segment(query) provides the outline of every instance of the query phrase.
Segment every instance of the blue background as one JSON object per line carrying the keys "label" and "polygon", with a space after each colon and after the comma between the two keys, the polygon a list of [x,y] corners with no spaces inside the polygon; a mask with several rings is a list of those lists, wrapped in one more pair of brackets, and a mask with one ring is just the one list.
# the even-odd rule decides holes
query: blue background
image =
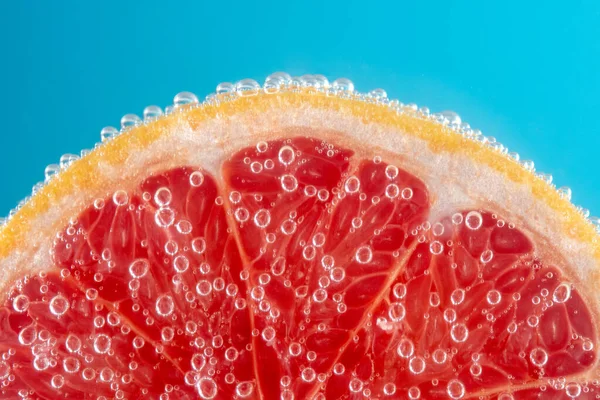
{"label": "blue background", "polygon": [[22,0],[3,3],[0,15],[0,118],[1,180],[0,215],[5,215],[42,178],[45,165],[57,162],[62,153],[76,153],[99,140],[99,130],[106,125],[118,126],[121,115],[132,112],[140,114],[147,104],[168,105],[176,93],[187,89],[203,97],[222,81],[233,81],[248,77],[263,81],[267,74],[280,70],[293,74],[320,73],[332,78],[344,76],[353,80],[360,91],[383,87],[391,97],[429,107],[434,111],[453,109],[474,127],[498,139],[526,159],[534,159],[538,170],[553,174],[556,184],[572,186],[574,201],[600,215],[599,123],[600,85],[600,2],[596,1],[486,1],[428,1],[421,5],[412,2],[392,1],[388,3],[351,1],[319,2],[211,2],[35,1]]}

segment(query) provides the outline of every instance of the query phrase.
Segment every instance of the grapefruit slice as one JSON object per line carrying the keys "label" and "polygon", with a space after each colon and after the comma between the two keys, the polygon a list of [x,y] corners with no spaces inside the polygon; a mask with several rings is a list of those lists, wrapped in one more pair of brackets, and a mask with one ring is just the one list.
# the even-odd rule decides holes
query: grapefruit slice
{"label": "grapefruit slice", "polygon": [[281,73],[270,76],[263,87],[250,80],[222,85],[201,105],[191,93],[179,94],[163,116],[157,107],[146,108],[145,120],[125,115],[122,130],[103,129],[103,143],[81,157],[63,156],[60,167],[49,166],[47,182],[15,210],[0,230],[0,288],[4,299],[0,314],[0,392],[5,399],[365,399],[591,399],[600,396],[598,341],[600,243],[597,230],[584,212],[570,204],[568,190],[557,190],[543,174],[450,113],[430,115],[427,109],[388,100],[383,90],[356,95],[349,80],[341,79],[330,85],[321,75],[293,78]]}

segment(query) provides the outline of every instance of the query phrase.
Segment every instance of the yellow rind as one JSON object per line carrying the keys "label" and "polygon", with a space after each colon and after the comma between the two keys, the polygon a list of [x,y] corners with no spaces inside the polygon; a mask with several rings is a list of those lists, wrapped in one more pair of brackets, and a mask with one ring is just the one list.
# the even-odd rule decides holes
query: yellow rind
{"label": "yellow rind", "polygon": [[390,126],[426,141],[432,151],[466,154],[474,162],[491,167],[510,180],[530,187],[532,194],[556,212],[566,236],[573,238],[589,247],[596,261],[600,262],[600,236],[593,225],[565,198],[552,186],[511,158],[482,143],[457,134],[447,127],[417,114],[400,113],[389,107],[355,99],[303,91],[299,92],[282,92],[274,94],[260,93],[254,96],[240,97],[232,101],[221,102],[216,105],[208,104],[187,108],[163,117],[155,121],[132,129],[95,149],[87,155],[76,161],[53,178],[24,204],[0,230],[0,259],[5,257],[21,243],[26,243],[28,233],[37,228],[29,223],[39,215],[47,211],[65,197],[71,195],[76,191],[99,190],[102,182],[96,178],[96,170],[102,165],[121,166],[131,154],[142,150],[152,143],[172,132],[170,128],[183,118],[192,128],[205,121],[215,118],[224,118],[244,112],[260,113],[272,108],[286,109],[306,105],[319,109],[334,110],[351,114],[367,123]]}

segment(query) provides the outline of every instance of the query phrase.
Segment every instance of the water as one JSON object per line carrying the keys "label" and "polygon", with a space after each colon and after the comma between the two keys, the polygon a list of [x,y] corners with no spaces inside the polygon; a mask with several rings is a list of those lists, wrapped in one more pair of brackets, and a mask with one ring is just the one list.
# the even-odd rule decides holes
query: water
{"label": "water", "polygon": [[[456,110],[468,122],[535,161],[538,169],[553,174],[558,184],[572,187],[575,201],[600,215],[600,177],[595,172],[595,155],[600,144],[595,115],[600,84],[596,71],[600,70],[594,38],[599,36],[598,12],[600,5],[588,1],[566,8],[525,6],[514,0],[499,8],[489,4],[452,4],[447,2],[396,4],[377,4],[366,7],[360,2],[306,4],[307,9],[315,8],[327,18],[313,21],[315,29],[305,30],[306,21],[291,3],[253,5],[187,4],[184,12],[178,9],[141,8],[109,0],[101,9],[83,4],[72,4],[65,10],[57,10],[47,4],[26,5],[19,2],[7,3],[6,18],[0,26],[4,34],[4,53],[11,62],[3,65],[2,84],[5,93],[0,108],[4,123],[3,154],[0,171],[12,171],[18,164],[19,174],[5,173],[0,215],[6,215],[29,191],[47,164],[56,163],[62,154],[92,146],[101,127],[119,124],[119,117],[130,112],[141,112],[149,104],[166,105],[174,94],[189,89],[200,95],[212,92],[219,82],[251,77],[259,81],[270,71],[284,70],[294,74],[321,73],[332,79],[343,76],[353,79],[354,84],[338,80],[334,86],[368,91],[383,86],[389,98],[399,98],[438,110]],[[223,29],[227,21],[271,21],[256,24],[250,32],[238,23]],[[211,41],[198,42],[198,26],[205,32],[219,32]],[[269,83],[291,81],[290,76],[280,75]],[[161,59],[155,58],[156,47],[161,47]],[[215,15],[228,15],[226,20],[210,17]],[[142,22],[133,26],[130,22],[134,17]],[[566,29],[554,29],[558,22]],[[221,91],[235,91],[233,85]],[[105,29],[108,20],[114,29]],[[156,108],[147,115],[157,115]]]}
{"label": "water", "polygon": [[[120,263],[118,251],[84,254],[98,263],[98,271],[86,282],[106,291],[115,275],[124,281],[121,301],[135,304],[119,310],[135,317],[137,329],[158,330],[162,344],[150,343],[113,318],[115,330],[123,345],[134,351],[149,347],[161,363],[169,353],[168,343],[183,339],[182,347],[199,355],[186,365],[185,383],[204,399],[215,398],[220,390],[231,390],[241,397],[252,395],[254,383],[229,372],[217,384],[216,371],[254,351],[254,346],[270,347],[291,339],[280,319],[282,312],[272,294],[273,287],[289,291],[289,298],[297,308],[296,342],[283,346],[281,352],[302,360],[296,371],[280,378],[281,398],[290,398],[300,381],[313,386],[329,378],[310,363],[325,355],[307,349],[317,345],[307,340],[305,331],[329,332],[333,326],[330,318],[319,320],[325,312],[338,318],[361,307],[362,288],[377,287],[377,281],[359,278],[370,273],[381,279],[377,269],[402,253],[397,249],[384,250],[385,240],[369,246],[348,242],[346,251],[335,252],[335,243],[365,232],[376,237],[386,237],[386,227],[349,210],[343,235],[318,236],[332,227],[324,223],[320,233],[306,232],[302,214],[294,210],[275,220],[267,209],[275,199],[267,200],[234,190],[214,199],[213,206],[229,208],[237,229],[250,229],[260,243],[259,255],[273,256],[258,274],[245,269],[232,276],[243,286],[241,292],[226,271],[236,268],[236,259],[208,263],[204,257],[214,257],[216,237],[223,232],[216,223],[193,233],[172,205],[171,191],[161,187],[141,197],[152,214],[146,223],[155,224],[157,232],[176,239],[150,237],[134,245],[165,253],[152,268],[141,258]],[[395,302],[364,324],[373,335],[396,330],[403,324],[435,320],[446,331],[448,342],[430,355],[415,347],[413,339],[405,338],[390,344],[392,358],[397,356],[412,380],[450,359],[465,357],[460,346],[503,315],[493,307],[501,305],[503,297],[489,287],[489,264],[497,260],[491,250],[485,248],[474,254],[470,264],[454,264],[450,267],[472,280],[438,300],[427,285],[436,269],[424,269],[419,261],[458,256],[463,242],[453,242],[447,235],[475,235],[490,227],[515,229],[514,225],[497,223],[483,226],[484,218],[492,218],[481,210],[471,210],[434,224],[426,223],[402,231],[402,238],[425,246],[414,252],[416,259],[399,279],[405,283],[385,282]],[[397,207],[418,198],[420,187],[407,187],[398,181],[398,172],[393,165],[382,166],[386,181],[378,194],[360,192],[366,185],[353,175],[332,189],[300,184],[292,168],[305,156],[290,145],[278,146],[256,142],[255,147],[261,162],[243,159],[246,173],[259,176],[278,171],[277,183],[282,195],[313,202],[326,213],[334,208],[329,204],[343,204],[344,198],[358,197],[363,210],[392,203]],[[113,356],[110,339],[105,335],[55,337],[41,326],[29,325],[18,333],[18,345],[31,347],[33,366],[41,371],[51,370],[50,385],[58,390],[63,387],[65,376],[75,370],[83,380],[97,379],[111,388],[117,398],[123,395],[119,381],[127,383],[127,370],[115,370],[99,362],[98,355]],[[550,281],[537,294],[523,299],[514,296],[519,290],[507,290],[506,300],[517,302],[527,313],[519,325],[508,325],[507,335],[537,328],[544,311],[559,308],[572,297],[572,286],[568,282]],[[58,325],[80,310],[75,300],[88,304],[94,326],[104,328],[110,314],[97,300],[98,293],[68,297],[54,288],[51,277],[41,276],[37,301],[47,308]],[[252,330],[253,342],[234,347],[212,326],[205,321],[221,320],[223,313],[212,310],[223,303],[241,311],[251,307],[268,324]],[[369,397],[376,389],[370,379],[375,376],[357,377],[355,367],[335,363],[332,372],[348,377],[347,391]],[[327,81],[315,75],[296,79],[278,73],[266,80],[265,91],[280,90],[277,81],[299,87],[328,88]],[[94,204],[95,208],[115,207],[122,213],[141,200],[122,190]],[[233,85],[219,85],[217,92],[232,92],[241,97],[255,95],[259,88],[254,80],[242,80]],[[381,393],[391,396],[401,389],[412,399],[421,398],[421,392],[417,386],[399,388],[386,377],[378,376]],[[518,356],[543,371],[548,363],[548,353],[542,348],[535,348]],[[446,112],[431,117],[477,138],[456,113]],[[458,378],[440,384],[450,398],[460,399],[465,396],[465,383]],[[574,398],[583,390],[578,382],[560,382],[561,378],[547,383]],[[567,343],[587,353],[595,346],[589,338],[575,334]],[[75,354],[87,363],[95,362],[95,369],[77,367],[72,355],[52,354],[63,341],[69,354]],[[375,90],[363,97],[363,101],[394,105],[383,90]],[[355,86],[349,79],[338,79],[330,88],[349,97]],[[168,266],[168,279],[161,282],[161,290],[167,289],[180,303],[176,305],[172,295],[156,293],[157,286],[148,283],[160,280],[161,262]],[[304,262],[312,265],[318,287],[295,273]],[[183,181],[193,189],[205,185],[205,175],[195,170]],[[290,264],[272,253],[288,244],[298,257]],[[174,111],[198,100],[192,93],[176,95]],[[17,314],[28,312],[29,299],[13,298],[9,305]],[[143,122],[129,113],[120,122],[123,131]],[[532,279],[542,276],[541,267],[528,260]],[[465,367],[473,375],[482,374],[478,360]],[[6,364],[0,366],[0,374],[10,383],[11,372]],[[66,266],[73,269],[74,280],[86,274],[76,264]],[[502,153],[505,149],[494,139],[487,137],[487,143]],[[167,400],[174,387],[168,383],[159,398]],[[466,318],[481,318],[480,324],[467,329]],[[338,149],[322,148],[325,157],[334,158]],[[276,147],[273,156],[263,160],[260,155],[271,147]],[[409,302],[424,291],[426,300],[417,304]],[[365,339],[357,333],[345,344],[358,343]],[[161,113],[151,108],[143,117],[148,120]],[[105,141],[119,132],[103,130]],[[65,166],[75,158],[68,155],[57,167]],[[95,354],[81,351],[82,340]],[[201,309],[205,318],[189,317]],[[474,299],[485,299],[476,309],[472,303]],[[70,243],[68,230],[59,240]],[[563,188],[563,196],[571,198],[571,189]],[[138,364],[132,360],[127,369],[135,371]],[[533,163],[525,160],[522,164],[533,171]],[[384,164],[382,157],[376,156],[373,164]],[[50,180],[55,167],[47,170]],[[121,237],[121,243],[125,248],[128,242]],[[427,308],[417,312],[420,303]]]}

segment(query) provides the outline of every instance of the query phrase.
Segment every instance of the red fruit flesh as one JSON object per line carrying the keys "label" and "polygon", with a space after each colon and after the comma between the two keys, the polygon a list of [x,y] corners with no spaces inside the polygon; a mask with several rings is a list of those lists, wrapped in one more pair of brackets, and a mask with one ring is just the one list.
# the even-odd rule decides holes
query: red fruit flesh
{"label": "red fruit flesh", "polygon": [[578,383],[576,378],[596,363],[597,338],[591,314],[580,294],[570,286],[560,270],[538,258],[531,240],[510,222],[486,210],[460,210],[436,222],[429,222],[430,199],[427,187],[420,179],[377,158],[361,161],[350,151],[308,137],[259,144],[236,153],[224,163],[222,188],[207,172],[186,166],[149,177],[130,193],[119,191],[89,207],[54,239],[53,262],[43,273],[17,281],[0,313],[0,373],[2,398],[65,398],[256,399],[463,398],[516,399],[595,398],[598,388]]}

